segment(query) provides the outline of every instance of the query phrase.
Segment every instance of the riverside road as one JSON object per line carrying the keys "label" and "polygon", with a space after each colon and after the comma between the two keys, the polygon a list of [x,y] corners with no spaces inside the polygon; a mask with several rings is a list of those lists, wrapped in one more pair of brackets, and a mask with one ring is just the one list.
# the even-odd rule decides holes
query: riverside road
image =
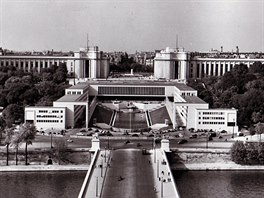
{"label": "riverside road", "polygon": [[[112,149],[131,148],[140,148],[153,149],[153,138],[143,139],[140,137],[131,139],[124,136],[119,138],[115,137],[114,138],[110,137],[109,138],[105,137],[100,138],[100,147],[108,149],[114,148]],[[212,141],[205,142],[207,141],[204,138],[190,139],[187,138],[188,142],[183,144],[177,144],[181,140],[179,138],[175,139],[170,139],[170,148],[182,148],[186,147],[191,148],[230,148],[233,143],[232,139],[228,139],[228,141],[221,140],[216,138]],[[83,137],[77,137],[75,138],[71,138],[72,142],[68,142],[68,148],[91,148],[91,138]],[[50,136],[37,135],[35,140],[33,141],[33,145],[29,145],[29,149],[32,148],[49,148],[51,145],[51,140]],[[56,139],[61,137],[52,136],[53,147]]]}

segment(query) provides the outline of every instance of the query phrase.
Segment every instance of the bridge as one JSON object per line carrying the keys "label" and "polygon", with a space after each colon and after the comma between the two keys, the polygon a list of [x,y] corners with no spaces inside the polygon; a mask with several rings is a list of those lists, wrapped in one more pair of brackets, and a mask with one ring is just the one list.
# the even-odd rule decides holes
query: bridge
{"label": "bridge", "polygon": [[129,149],[107,150],[100,150],[98,143],[99,140],[96,140],[96,143],[92,142],[92,146],[93,158],[79,194],[78,198],[136,198],[140,197],[149,198],[176,198],[180,197],[172,174],[166,154],[169,151],[168,146],[168,140],[162,140],[161,147],[160,149],[155,148],[151,150],[137,149],[133,148]]}

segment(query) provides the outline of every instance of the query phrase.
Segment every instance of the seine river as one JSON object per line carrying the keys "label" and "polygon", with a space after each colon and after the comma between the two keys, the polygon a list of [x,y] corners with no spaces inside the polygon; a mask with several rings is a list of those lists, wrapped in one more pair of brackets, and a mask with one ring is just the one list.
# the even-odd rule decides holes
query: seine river
{"label": "seine river", "polygon": [[[174,176],[181,198],[260,198],[264,197],[264,171],[188,171],[175,171]],[[0,197],[7,198],[73,198],[77,197],[86,174],[86,171],[75,171],[71,172],[0,172]]]}
{"label": "seine river", "polygon": [[77,198],[82,184],[86,174],[86,171],[79,171],[63,172],[58,172],[0,172],[0,197],[3,198],[73,198]]}
{"label": "seine river", "polygon": [[175,171],[174,176],[181,198],[264,198],[264,171]]}

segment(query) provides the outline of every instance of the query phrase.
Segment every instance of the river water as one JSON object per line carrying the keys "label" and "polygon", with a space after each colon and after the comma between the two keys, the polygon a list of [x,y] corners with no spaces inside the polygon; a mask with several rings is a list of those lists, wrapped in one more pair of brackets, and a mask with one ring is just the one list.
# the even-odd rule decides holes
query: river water
{"label": "river water", "polygon": [[68,172],[69,171],[65,172],[0,172],[0,198],[74,198],[78,196],[80,190],[86,174],[86,171],[74,171]]}
{"label": "river water", "polygon": [[[174,171],[174,176],[181,198],[260,198],[264,197],[264,171]],[[86,174],[86,171],[74,171],[68,172],[0,172],[0,198],[73,198],[77,197]]]}
{"label": "river water", "polygon": [[181,198],[264,198],[264,171],[174,171],[174,176]]}

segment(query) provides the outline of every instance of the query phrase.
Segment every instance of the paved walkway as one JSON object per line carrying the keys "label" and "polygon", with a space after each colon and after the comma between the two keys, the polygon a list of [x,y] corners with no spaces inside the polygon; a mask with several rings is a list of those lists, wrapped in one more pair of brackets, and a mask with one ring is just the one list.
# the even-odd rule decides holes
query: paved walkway
{"label": "paved walkway", "polygon": [[168,165],[165,157],[165,153],[160,150],[161,149],[151,150],[151,160],[154,171],[155,181],[155,186],[158,197],[167,198],[176,198],[180,196],[175,192],[175,190],[173,180],[173,176]]}
{"label": "paved walkway", "polygon": [[107,170],[108,169],[107,165],[108,159],[110,156],[110,151],[108,150],[103,150],[105,151],[100,151],[98,158],[95,163],[94,168],[92,171],[90,180],[89,181],[88,186],[86,190],[85,196],[82,197],[89,198],[93,198],[100,197],[101,192]]}
{"label": "paved walkway", "polygon": [[26,171],[24,172],[31,171],[77,171],[84,170],[82,171],[88,170],[89,166],[90,165],[84,164],[86,165],[26,165],[18,165],[0,166],[0,172],[20,172]]}

